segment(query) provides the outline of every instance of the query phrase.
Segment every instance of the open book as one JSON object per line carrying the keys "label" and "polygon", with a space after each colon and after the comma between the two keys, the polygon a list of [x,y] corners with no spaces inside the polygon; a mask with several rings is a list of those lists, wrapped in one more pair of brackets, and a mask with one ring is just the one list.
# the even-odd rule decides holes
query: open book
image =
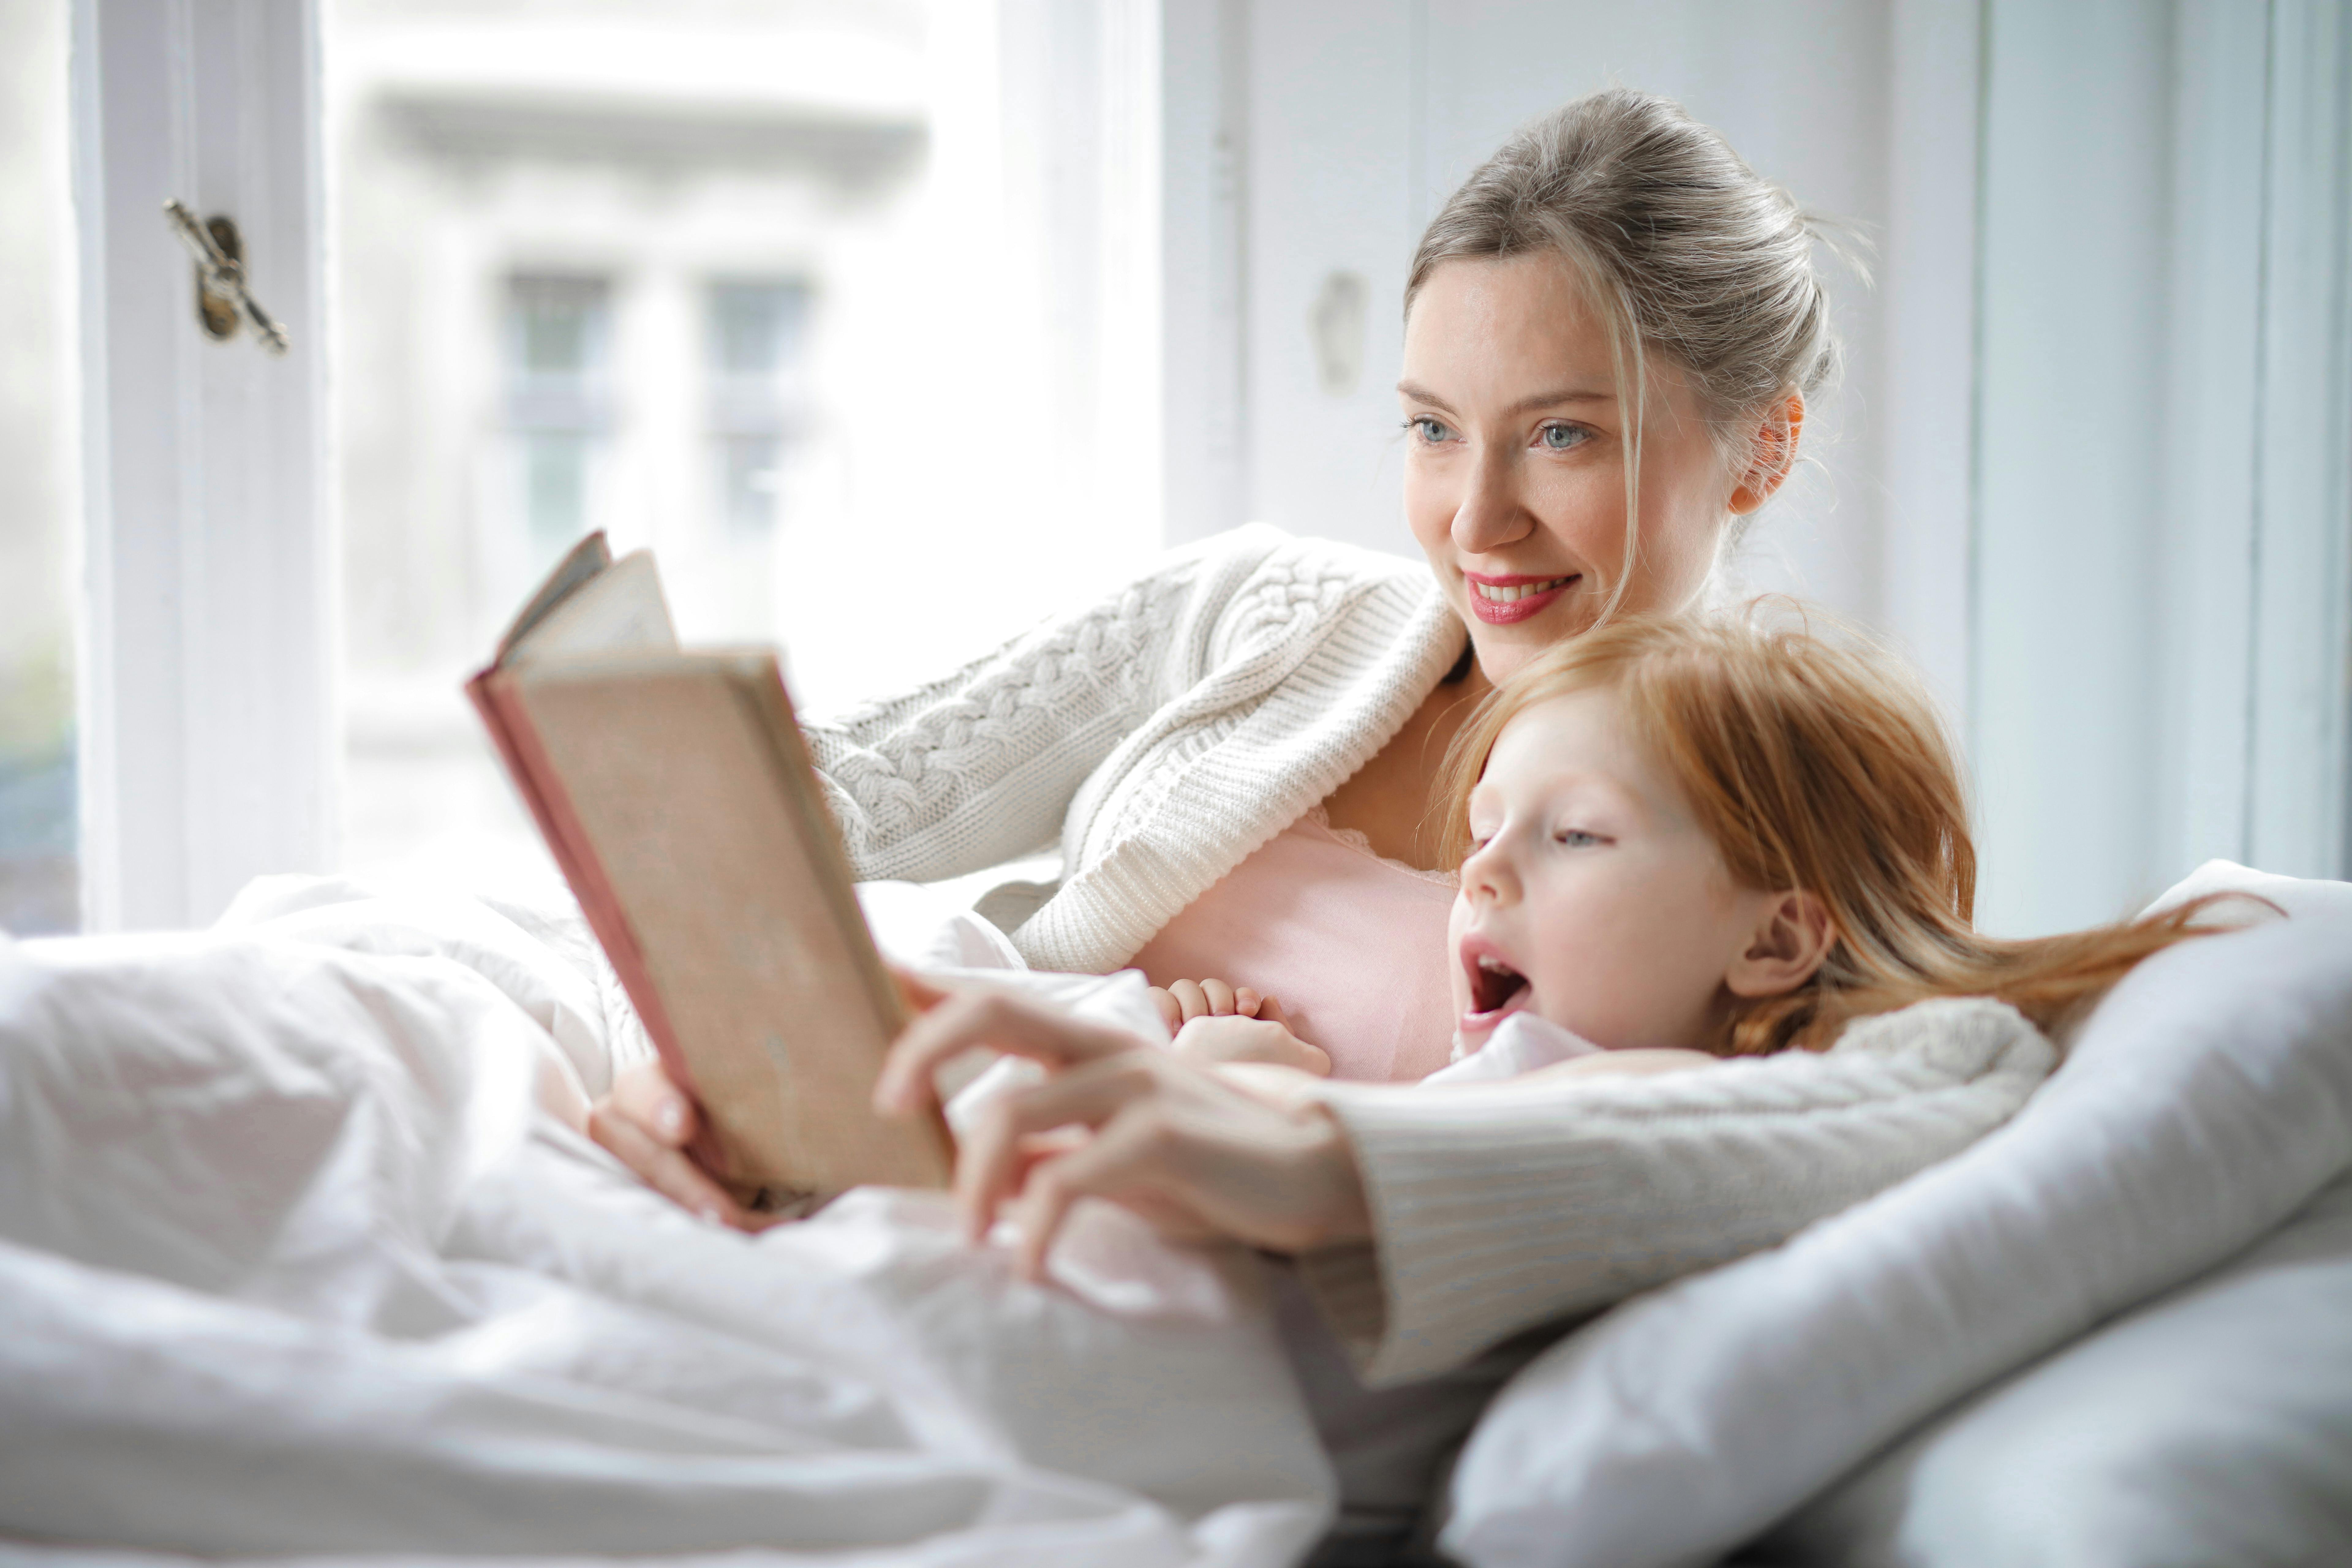
{"label": "open book", "polygon": [[681,651],[649,552],[612,560],[601,532],[578,544],[539,589],[501,639],[495,660],[467,689],[671,1077],[696,1094],[707,1115],[698,1155],[750,1204],[774,1210],[861,1184],[945,1186],[953,1160],[943,1123],[884,1121],[868,1100],[887,1047],[907,1016],[902,994],[877,953],[853,892],[849,868],[806,753],[773,649]]}

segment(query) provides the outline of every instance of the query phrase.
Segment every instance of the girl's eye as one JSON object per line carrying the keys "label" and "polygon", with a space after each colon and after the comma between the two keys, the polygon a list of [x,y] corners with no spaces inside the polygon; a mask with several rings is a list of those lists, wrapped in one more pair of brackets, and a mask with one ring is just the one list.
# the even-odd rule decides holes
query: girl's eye
{"label": "girl's eye", "polygon": [[1551,424],[1541,426],[1538,434],[1538,441],[1549,450],[1558,452],[1572,450],[1591,438],[1592,433],[1584,426],[1566,424]]}
{"label": "girl's eye", "polygon": [[1415,437],[1425,443],[1435,444],[1453,439],[1455,433],[1439,420],[1430,416],[1413,416],[1407,421],[1408,427]]}
{"label": "girl's eye", "polygon": [[1605,842],[1601,837],[1588,831],[1573,828],[1561,830],[1555,836],[1556,841],[1568,847],[1583,847],[1596,846]]}

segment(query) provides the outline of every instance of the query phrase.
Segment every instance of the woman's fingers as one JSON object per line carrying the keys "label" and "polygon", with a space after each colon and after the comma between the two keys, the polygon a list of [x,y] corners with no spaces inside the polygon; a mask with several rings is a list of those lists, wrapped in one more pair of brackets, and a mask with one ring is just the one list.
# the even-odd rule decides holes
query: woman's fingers
{"label": "woman's fingers", "polygon": [[[1097,1196],[1117,1200],[1139,1188],[1163,1188],[1167,1184],[1151,1182],[1152,1167],[1160,1161],[1164,1122],[1149,1104],[1131,1103],[1089,1141],[1067,1154],[1039,1162],[1030,1173],[1020,1196],[1018,1268],[1030,1280],[1043,1279],[1050,1248],[1072,1205],[1081,1197]],[[1169,1194],[1155,1190],[1159,1207],[1166,1208]]]}
{"label": "woman's fingers", "polygon": [[919,1013],[925,1011],[946,998],[950,993],[919,973],[894,963],[885,963],[898,984],[911,1011]]}
{"label": "woman's fingers", "polygon": [[1148,988],[1148,994],[1171,1035],[1181,1028],[1185,1021],[1181,1004],[1170,991],[1164,988],[1154,986]]}
{"label": "woman's fingers", "polygon": [[955,1184],[956,1198],[971,1239],[984,1237],[1000,1205],[1034,1175],[1027,1156],[1039,1135],[1067,1127],[1098,1127],[1131,1100],[1151,1092],[1152,1057],[1135,1051],[1117,1058],[1084,1064],[1034,1088],[1008,1093],[983,1109],[960,1142]]}
{"label": "woman's fingers", "polygon": [[1236,999],[1234,988],[1226,982],[1215,979],[1205,979],[1200,984],[1207,1004],[1209,1015],[1213,1016],[1229,1016],[1234,1015]]}
{"label": "woman's fingers", "polygon": [[658,1062],[648,1062],[616,1074],[610,1095],[599,1104],[627,1119],[656,1142],[673,1149],[684,1147],[693,1138],[698,1119],[692,1100],[669,1078]]}
{"label": "woman's fingers", "polygon": [[771,1221],[746,1209],[705,1173],[680,1149],[663,1143],[609,1099],[591,1109],[589,1134],[647,1185],[677,1205],[710,1221],[750,1232],[764,1228]]}
{"label": "woman's fingers", "polygon": [[874,1102],[878,1110],[891,1114],[909,1114],[936,1094],[932,1076],[939,1067],[972,1047],[985,1047],[1034,1059],[1053,1068],[1063,1068],[1143,1047],[1141,1039],[1127,1032],[1087,1023],[1049,1006],[1003,992],[975,988],[946,991],[940,1000],[911,1022],[894,1045],[875,1088]]}

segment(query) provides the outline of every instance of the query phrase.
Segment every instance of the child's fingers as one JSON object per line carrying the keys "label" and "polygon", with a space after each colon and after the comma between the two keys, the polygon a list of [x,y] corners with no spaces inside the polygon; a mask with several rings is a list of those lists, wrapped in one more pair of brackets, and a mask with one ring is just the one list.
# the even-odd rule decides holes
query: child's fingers
{"label": "child's fingers", "polygon": [[1269,995],[1256,997],[1256,1007],[1253,1016],[1263,1021],[1277,1024],[1286,1028],[1291,1027],[1286,1014],[1277,998]]}
{"label": "child's fingers", "polygon": [[1185,1021],[1181,1004],[1165,988],[1153,986],[1148,988],[1151,1001],[1160,1013],[1165,1025],[1171,1033],[1181,1029]]}
{"label": "child's fingers", "polygon": [[1210,1008],[1207,997],[1201,983],[1179,978],[1167,988],[1179,1005],[1181,1013],[1180,1025],[1210,1014]]}
{"label": "child's fingers", "polygon": [[1229,1016],[1234,1015],[1236,999],[1234,988],[1224,981],[1214,979],[1204,979],[1200,984],[1211,1016]]}

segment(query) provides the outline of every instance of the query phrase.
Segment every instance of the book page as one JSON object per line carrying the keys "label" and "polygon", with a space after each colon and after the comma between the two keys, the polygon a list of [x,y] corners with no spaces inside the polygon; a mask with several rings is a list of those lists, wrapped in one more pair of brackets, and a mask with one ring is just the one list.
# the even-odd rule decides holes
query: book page
{"label": "book page", "polygon": [[601,530],[587,534],[574,545],[542,582],[498,643],[492,667],[503,661],[515,646],[582,585],[604,572],[612,563],[605,535]]}
{"label": "book page", "polygon": [[521,634],[501,657],[503,666],[522,668],[577,656],[628,651],[674,651],[678,645],[651,552],[638,551],[626,555],[576,587]]}

